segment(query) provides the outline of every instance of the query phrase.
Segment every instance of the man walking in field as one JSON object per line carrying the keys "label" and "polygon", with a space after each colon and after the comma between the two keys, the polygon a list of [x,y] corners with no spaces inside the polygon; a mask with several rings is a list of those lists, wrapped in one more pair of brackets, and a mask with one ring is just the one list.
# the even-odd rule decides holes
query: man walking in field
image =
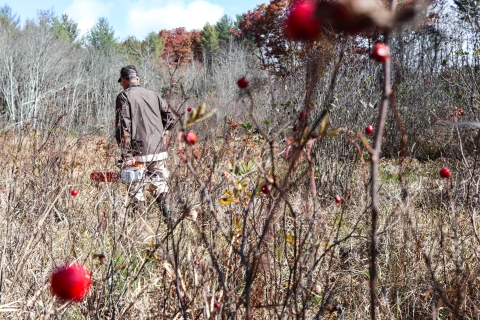
{"label": "man walking in field", "polygon": [[[166,160],[168,155],[164,141],[164,134],[173,124],[172,117],[169,111],[167,103],[156,93],[141,86],[138,72],[135,66],[129,65],[121,68],[119,81],[124,89],[116,98],[116,140],[119,145],[124,166],[143,165],[150,171],[158,175],[159,181],[152,182],[148,189],[153,193],[164,216],[168,217],[170,212],[167,200],[169,171],[166,166]],[[131,182],[129,190],[133,212],[145,212],[144,181]]]}

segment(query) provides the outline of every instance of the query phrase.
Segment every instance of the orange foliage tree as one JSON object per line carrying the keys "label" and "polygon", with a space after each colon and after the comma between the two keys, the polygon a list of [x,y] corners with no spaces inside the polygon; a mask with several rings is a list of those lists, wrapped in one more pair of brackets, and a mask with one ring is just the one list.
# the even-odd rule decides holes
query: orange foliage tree
{"label": "orange foliage tree", "polygon": [[159,32],[159,36],[164,46],[163,56],[168,63],[175,64],[181,64],[189,61],[192,59],[201,59],[202,53],[200,31],[196,30],[188,31],[183,27],[182,27],[171,30],[162,30]]}

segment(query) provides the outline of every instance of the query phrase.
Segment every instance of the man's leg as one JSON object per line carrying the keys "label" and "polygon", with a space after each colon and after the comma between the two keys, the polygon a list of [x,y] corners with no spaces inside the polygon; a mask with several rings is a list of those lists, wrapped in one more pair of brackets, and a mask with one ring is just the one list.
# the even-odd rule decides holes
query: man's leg
{"label": "man's leg", "polygon": [[129,189],[128,190],[130,198],[130,202],[129,206],[131,207],[131,211],[133,214],[144,213],[146,209],[145,203],[145,199],[143,191],[144,185],[145,184],[142,180],[137,182],[133,182],[129,185]]}
{"label": "man's leg", "polygon": [[167,218],[170,216],[170,208],[168,198],[168,179],[170,174],[166,166],[166,160],[159,160],[151,163],[148,167],[148,171],[158,174],[159,180],[160,181],[152,182],[150,186],[150,190],[155,197],[158,205],[163,215]]}

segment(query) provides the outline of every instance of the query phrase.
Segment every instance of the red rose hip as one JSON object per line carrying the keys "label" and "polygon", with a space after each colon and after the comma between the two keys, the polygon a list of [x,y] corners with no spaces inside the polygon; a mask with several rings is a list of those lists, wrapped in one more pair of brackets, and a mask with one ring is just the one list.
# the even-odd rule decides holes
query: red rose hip
{"label": "red rose hip", "polygon": [[192,131],[188,131],[190,132],[187,132],[184,138],[187,144],[192,145],[196,143],[198,139],[197,135]]}
{"label": "red rose hip", "polygon": [[342,198],[340,196],[336,196],[335,198],[335,202],[338,204],[340,204],[342,202]]}
{"label": "red rose hip", "polygon": [[80,264],[75,264],[69,265],[67,264],[56,270],[52,275],[50,280],[51,286],[51,291],[53,295],[63,300],[80,302],[85,298],[89,291],[91,286],[91,272],[86,269],[85,267]]}
{"label": "red rose hip", "polygon": [[451,172],[450,172],[449,168],[445,167],[441,169],[439,173],[442,178],[449,178],[451,176]]}
{"label": "red rose hip", "polygon": [[298,0],[291,7],[284,22],[284,30],[287,37],[295,41],[305,41],[312,40],[318,37],[321,31],[321,22],[315,14],[318,5],[313,0]]}
{"label": "red rose hip", "polygon": [[238,87],[242,89],[244,89],[248,86],[249,82],[245,77],[241,77],[243,78],[238,79],[237,84]]}
{"label": "red rose hip", "polygon": [[368,125],[365,129],[365,133],[368,134],[373,134],[374,130],[373,126],[372,125]]}
{"label": "red rose hip", "polygon": [[269,194],[270,192],[270,187],[266,184],[265,184],[261,187],[261,191],[265,194]]}
{"label": "red rose hip", "polygon": [[376,61],[381,63],[385,63],[390,55],[390,51],[389,46],[386,45],[382,43],[376,43],[374,47],[372,53],[372,58]]}
{"label": "red rose hip", "polygon": [[75,197],[79,194],[77,193],[79,193],[77,189],[74,189],[71,191],[71,195]]}

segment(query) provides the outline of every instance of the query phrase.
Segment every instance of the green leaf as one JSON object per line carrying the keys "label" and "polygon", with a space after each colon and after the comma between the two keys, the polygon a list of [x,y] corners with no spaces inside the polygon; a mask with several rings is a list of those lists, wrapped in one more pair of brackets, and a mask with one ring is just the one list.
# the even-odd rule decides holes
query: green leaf
{"label": "green leaf", "polygon": [[248,123],[244,124],[246,123],[242,124],[241,123],[241,127],[248,131],[249,131],[253,128],[252,124]]}
{"label": "green leaf", "polygon": [[240,184],[242,187],[242,189],[246,189],[248,186],[249,180],[247,179],[243,179],[240,183]]}
{"label": "green leaf", "polygon": [[252,161],[249,161],[246,165],[246,172],[248,172],[254,169],[255,165],[256,164]]}

